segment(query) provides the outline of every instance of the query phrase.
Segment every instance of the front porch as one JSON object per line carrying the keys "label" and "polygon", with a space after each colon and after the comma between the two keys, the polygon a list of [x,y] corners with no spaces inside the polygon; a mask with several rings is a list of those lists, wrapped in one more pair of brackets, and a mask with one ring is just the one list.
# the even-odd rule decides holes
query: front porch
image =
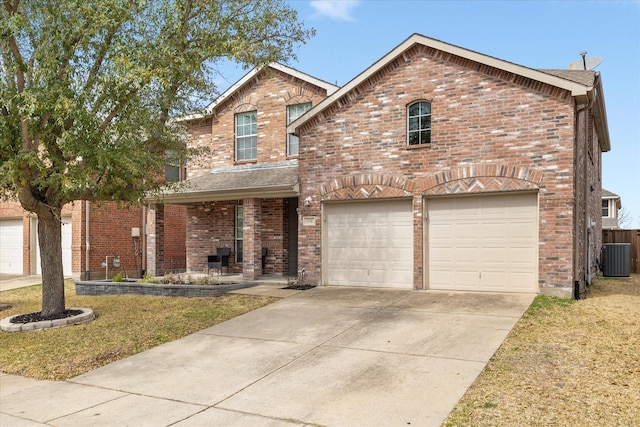
{"label": "front porch", "polygon": [[165,245],[164,212],[165,205],[178,205],[186,207],[186,274],[207,274],[213,265],[208,261],[223,247],[229,254],[220,270],[227,275],[241,275],[243,281],[257,280],[264,276],[296,277],[298,272],[297,254],[298,250],[298,182],[296,162],[276,165],[245,167],[215,172],[188,180],[181,191],[167,192],[161,200],[156,200],[149,210],[147,242],[147,271],[156,277],[172,272],[164,262]]}

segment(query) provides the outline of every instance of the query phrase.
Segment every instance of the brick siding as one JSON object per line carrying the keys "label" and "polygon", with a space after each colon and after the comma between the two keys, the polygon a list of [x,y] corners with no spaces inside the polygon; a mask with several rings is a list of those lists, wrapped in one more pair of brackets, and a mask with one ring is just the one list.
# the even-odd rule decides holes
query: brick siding
{"label": "brick siding", "polygon": [[[315,86],[279,70],[271,69],[254,76],[252,80],[216,107],[212,117],[189,122],[190,146],[205,149],[205,154],[187,164],[187,176],[191,178],[208,173],[212,170],[249,164],[264,165],[283,162],[291,159],[287,155],[287,106],[308,102],[315,106],[326,97],[326,90]],[[294,199],[258,199],[258,207],[252,217],[259,229],[252,228],[245,223],[245,248],[244,265],[236,262],[235,233],[235,207],[249,203],[239,196],[239,200],[206,202],[187,208],[186,243],[187,262],[186,269],[190,272],[206,272],[208,255],[215,255],[217,247],[232,247],[229,270],[236,273],[246,272],[251,278],[262,275],[262,248],[267,248],[268,252],[265,261],[265,274],[288,274],[290,255],[288,249],[289,221],[297,221],[297,217],[288,219],[287,207]],[[257,160],[248,162],[235,162],[235,114],[253,110],[258,111],[258,127]]]}
{"label": "brick siding", "polygon": [[[574,204],[574,102],[568,92],[422,46],[413,47],[302,127],[300,138],[300,199],[312,198],[310,206],[300,206],[300,215],[321,217],[321,201],[360,198],[413,197],[415,224],[414,247],[415,289],[423,288],[423,266],[422,197],[438,195],[529,190],[539,192],[539,284],[542,291],[565,293],[572,285],[573,270]],[[406,143],[406,106],[418,100],[430,101],[432,110],[432,144],[408,147]],[[321,280],[321,233],[319,220],[317,227],[299,227],[299,263],[310,279]],[[595,163],[591,171],[600,170]]]}

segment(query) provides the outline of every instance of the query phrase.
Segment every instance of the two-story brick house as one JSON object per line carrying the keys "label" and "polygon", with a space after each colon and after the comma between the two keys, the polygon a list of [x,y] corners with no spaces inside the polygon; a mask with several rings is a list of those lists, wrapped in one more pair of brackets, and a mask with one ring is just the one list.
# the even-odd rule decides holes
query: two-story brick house
{"label": "two-story brick house", "polygon": [[567,297],[580,294],[597,270],[597,259],[601,244],[601,153],[610,147],[601,75],[595,71],[535,70],[415,34],[289,126],[287,131],[300,137],[298,266],[310,280],[327,285],[370,286],[426,289],[548,293]]}
{"label": "two-story brick house", "polygon": [[243,274],[244,278],[251,280],[263,274],[263,253],[265,273],[296,276],[298,269],[298,160],[299,142],[297,137],[286,133],[286,125],[338,90],[335,86],[280,64],[272,64],[262,69],[255,69],[247,74],[205,109],[205,113],[183,118],[182,122],[187,124],[191,146],[205,149],[206,153],[188,163],[186,188],[165,194],[162,200],[152,203],[148,218],[148,269],[152,274],[161,275],[166,268],[163,250],[168,247],[166,240],[165,212],[171,205],[186,207],[186,267],[189,272],[207,272],[208,257],[217,253],[217,248],[231,248],[228,271]]}

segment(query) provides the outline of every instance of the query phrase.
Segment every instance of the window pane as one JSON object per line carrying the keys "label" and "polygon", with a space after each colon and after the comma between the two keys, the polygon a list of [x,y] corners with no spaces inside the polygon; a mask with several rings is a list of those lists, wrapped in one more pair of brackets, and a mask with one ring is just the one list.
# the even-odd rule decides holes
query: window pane
{"label": "window pane", "polygon": [[429,130],[425,130],[420,132],[420,144],[426,144],[430,143],[430,139],[431,131]]}
{"label": "window pane", "polygon": [[414,103],[416,104],[412,104],[409,108],[409,116],[413,117],[414,116],[418,116],[420,112],[420,103]]}
{"label": "window pane", "polygon": [[431,117],[429,116],[422,116],[420,119],[421,124],[420,127],[422,129],[430,129],[431,127]]}
{"label": "window pane", "polygon": [[416,117],[409,119],[409,129],[410,131],[414,131],[419,130],[419,119]]}
{"label": "window pane", "polygon": [[410,132],[409,135],[409,145],[416,145],[419,143],[418,140],[418,132]]}
{"label": "window pane", "polygon": [[165,168],[165,180],[169,182],[176,182],[180,180],[180,171],[179,166],[170,165],[166,165]]}
{"label": "window pane", "polygon": [[236,243],[236,261],[238,262],[242,262],[243,260],[243,242],[242,240],[238,240]]}
{"label": "window pane", "polygon": [[288,144],[288,153],[286,153],[290,156],[297,156],[299,153],[299,138],[295,135],[289,135]]}

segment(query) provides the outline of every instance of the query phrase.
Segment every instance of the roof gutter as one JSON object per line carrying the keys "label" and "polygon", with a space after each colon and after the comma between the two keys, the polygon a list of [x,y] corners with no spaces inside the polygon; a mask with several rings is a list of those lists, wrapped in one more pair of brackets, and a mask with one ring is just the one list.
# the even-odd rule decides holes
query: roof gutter
{"label": "roof gutter", "polygon": [[283,198],[298,197],[299,193],[299,187],[297,183],[296,185],[272,186],[264,188],[256,187],[256,188],[221,190],[210,190],[190,191],[181,193],[165,194],[159,197],[148,197],[147,201],[151,203],[158,203],[170,205],[190,205],[203,202],[233,200],[248,198]]}

